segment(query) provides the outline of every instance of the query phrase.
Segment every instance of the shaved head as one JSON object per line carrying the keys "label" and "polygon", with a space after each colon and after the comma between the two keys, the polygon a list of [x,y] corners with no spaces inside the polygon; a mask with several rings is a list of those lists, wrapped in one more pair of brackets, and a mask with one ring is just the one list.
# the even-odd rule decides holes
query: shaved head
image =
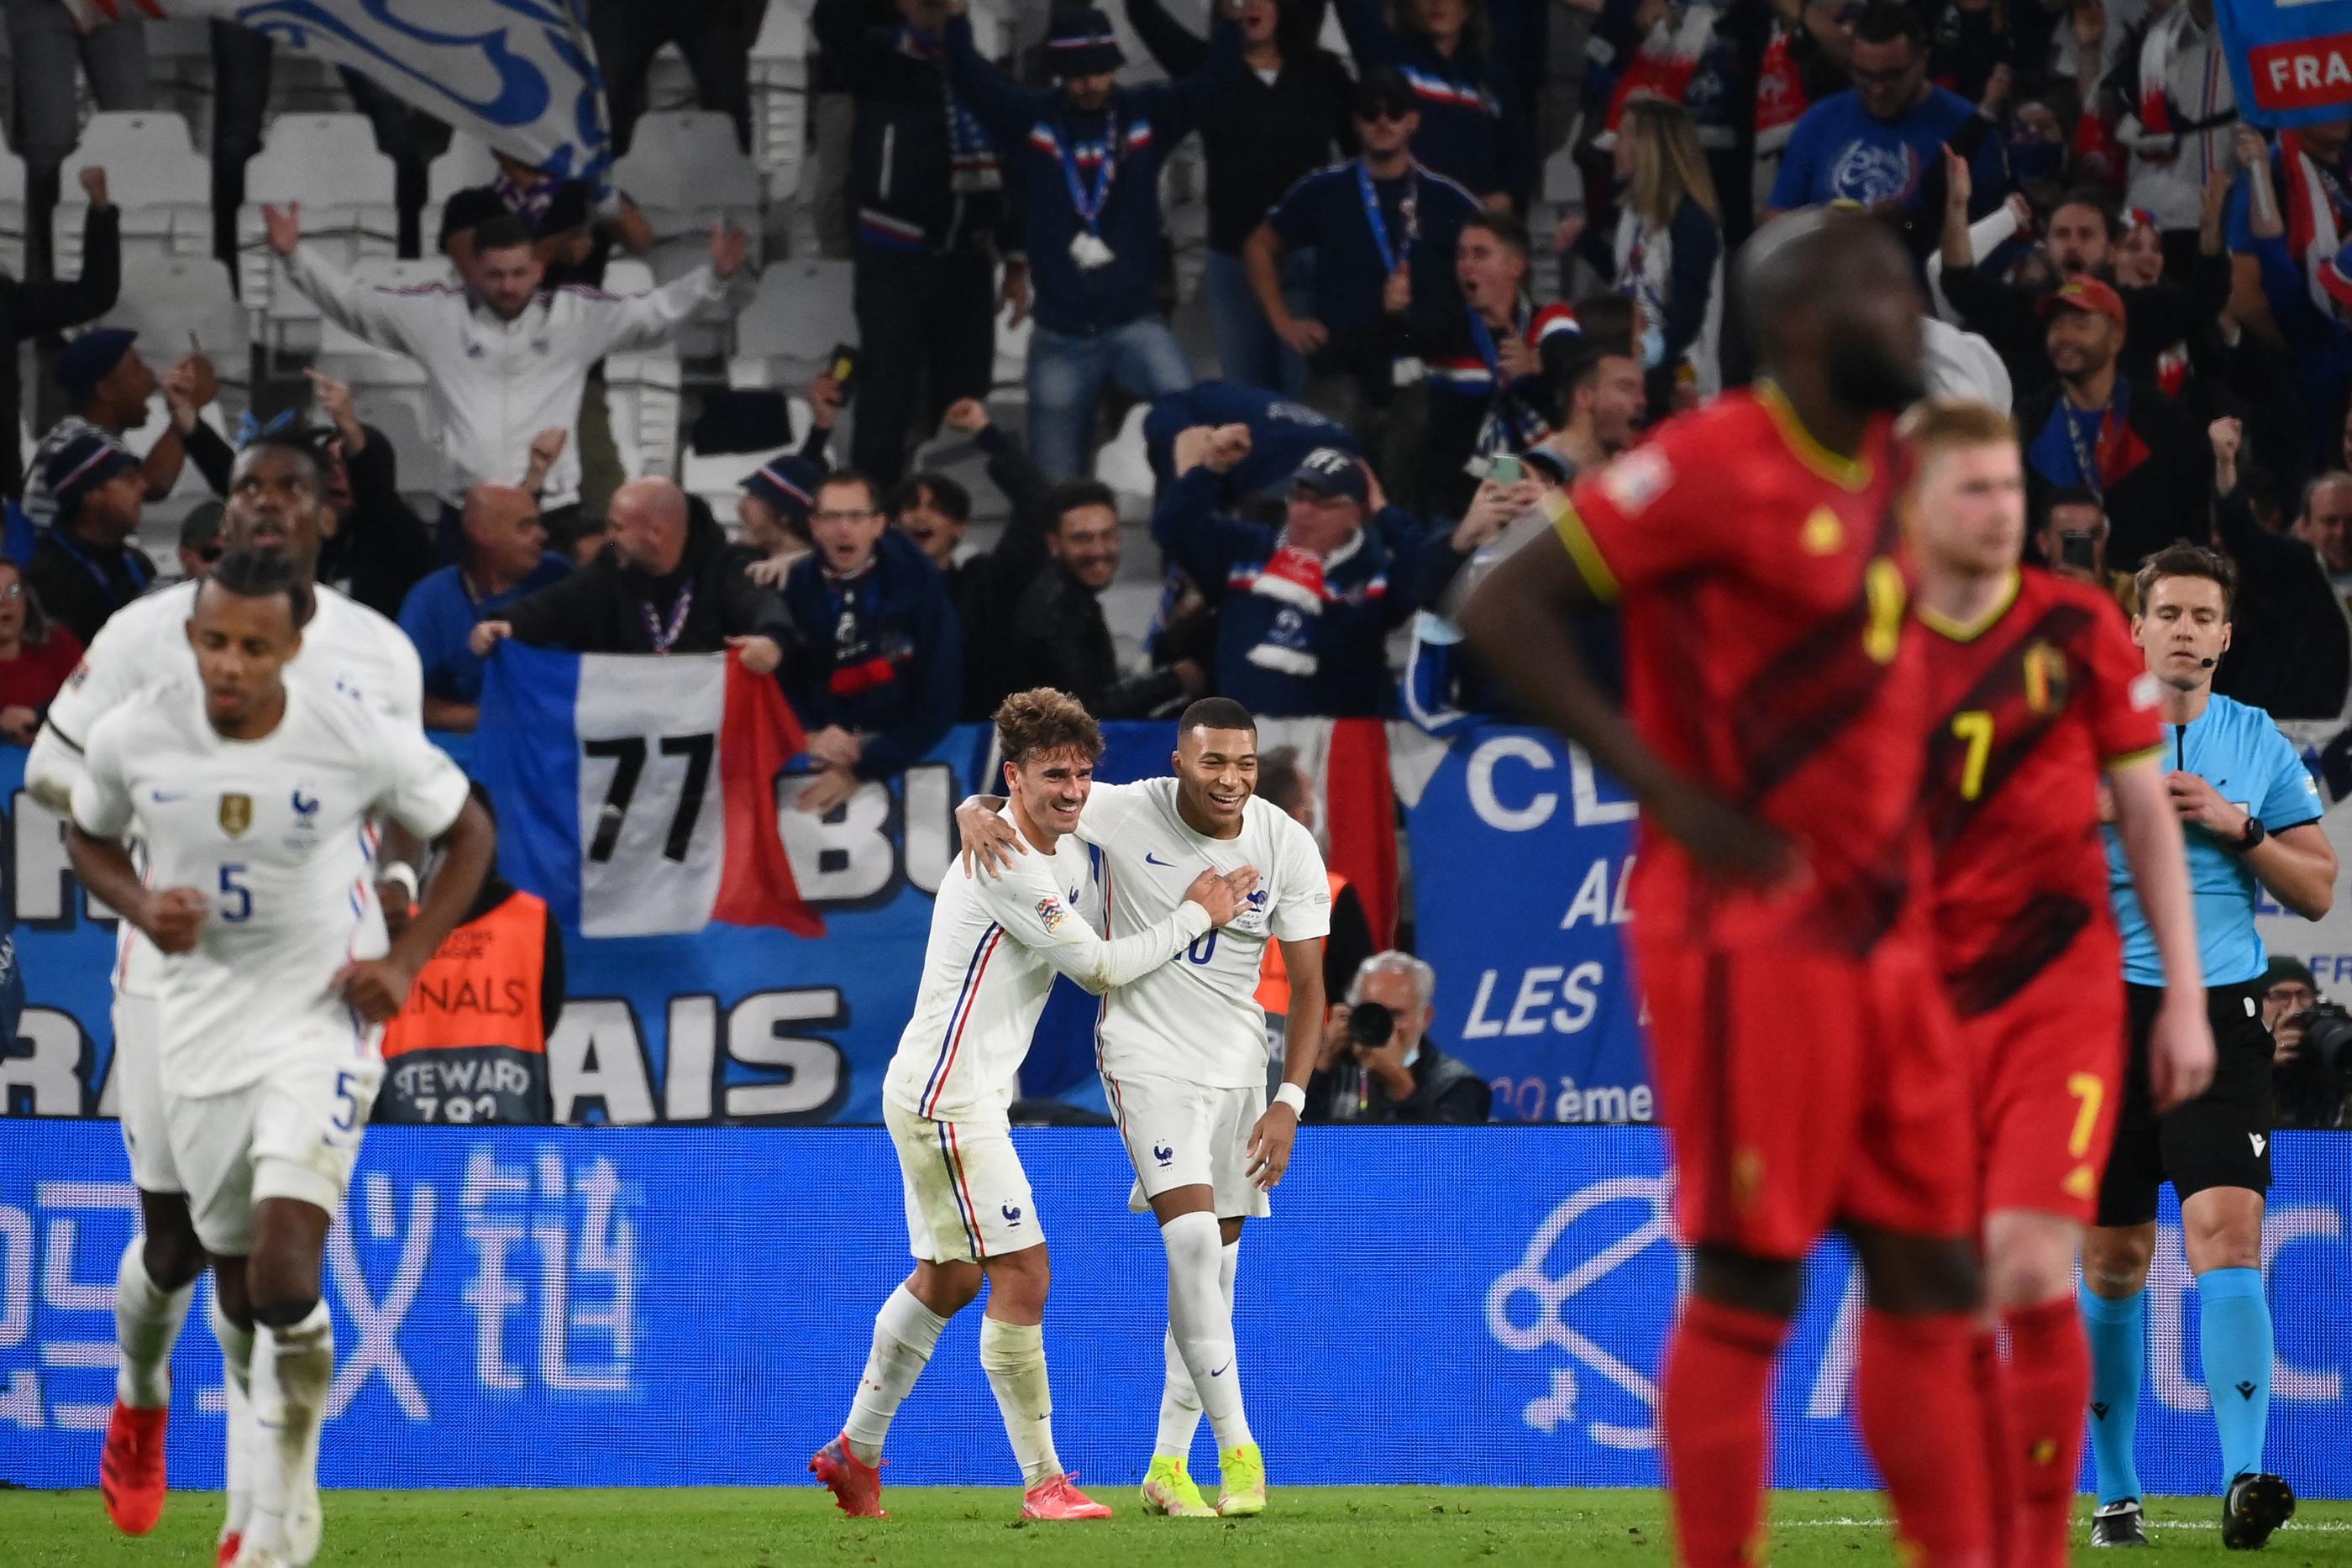
{"label": "shaved head", "polygon": [[1817,364],[1832,396],[1858,410],[1898,410],[1916,400],[1925,388],[1919,318],[1926,308],[1908,256],[1885,225],[1855,213],[1816,207],[1781,215],[1758,231],[1742,250],[1738,278],[1740,302],[1758,358],[1769,371],[1785,372],[1800,361]]}

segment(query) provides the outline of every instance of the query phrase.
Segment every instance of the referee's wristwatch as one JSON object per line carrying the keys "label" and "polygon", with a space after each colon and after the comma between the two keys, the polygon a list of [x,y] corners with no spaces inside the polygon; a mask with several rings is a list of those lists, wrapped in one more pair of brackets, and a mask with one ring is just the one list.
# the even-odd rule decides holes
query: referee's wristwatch
{"label": "referee's wristwatch", "polygon": [[2263,842],[2267,835],[2267,830],[2260,818],[2249,813],[2246,824],[2231,847],[2240,852],[2245,852]]}

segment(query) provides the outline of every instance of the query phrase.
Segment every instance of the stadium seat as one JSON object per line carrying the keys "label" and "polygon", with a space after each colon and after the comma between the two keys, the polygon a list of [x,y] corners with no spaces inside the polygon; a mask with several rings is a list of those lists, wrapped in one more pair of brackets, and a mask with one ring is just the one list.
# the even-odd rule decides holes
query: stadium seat
{"label": "stadium seat", "polygon": [[1118,434],[1099,450],[1095,459],[1094,477],[1113,490],[1119,499],[1118,510],[1123,519],[1149,516],[1156,485],[1150,466],[1143,430],[1150,405],[1139,402],[1129,409]]}
{"label": "stadium seat", "polygon": [[856,342],[852,261],[798,258],[771,267],[761,278],[757,293],[736,321],[736,352],[728,368],[730,385],[799,389],[816,373],[836,344]]}
{"label": "stadium seat", "polygon": [[[757,267],[762,227],[762,188],[758,170],[736,144],[732,123],[722,114],[699,110],[647,113],[637,122],[630,153],[614,166],[614,182],[642,210],[656,238],[652,261],[656,276],[664,283],[684,275],[708,260],[708,235],[713,224],[723,221],[748,233],[752,240],[751,264]],[[680,353],[700,359],[724,353],[729,317],[721,305],[708,306],[679,340]]]}
{"label": "stadium seat", "polygon": [[131,329],[139,333],[141,352],[159,371],[194,348],[206,355],[239,405],[250,402],[250,327],[247,309],[233,294],[226,267],[210,256],[150,259],[125,269],[119,302],[103,319],[104,325]]}
{"label": "stadium seat", "polygon": [[461,190],[489,183],[497,176],[498,165],[488,145],[471,135],[459,131],[453,133],[449,149],[427,167],[427,200],[423,225],[428,246],[438,236],[441,212],[451,195]]}
{"label": "stadium seat", "polygon": [[[26,171],[22,161],[12,152],[0,145],[0,267],[15,277],[23,277],[26,237],[26,214],[25,202]],[[79,251],[79,229],[74,235],[75,249]],[[74,276],[70,268],[63,275]]]}
{"label": "stadium seat", "polygon": [[[681,454],[678,476],[681,486],[689,494],[702,498],[731,536],[736,530],[736,506],[740,478],[765,464],[798,450],[797,440],[785,445],[761,451],[704,455],[688,449]],[[791,427],[795,433],[806,431],[812,414],[804,400],[794,398],[788,400]]]}
{"label": "stadium seat", "polygon": [[239,294],[256,312],[267,344],[280,352],[306,352],[317,343],[318,308],[284,283],[281,266],[268,247],[262,204],[300,204],[304,239],[325,248],[346,267],[368,258],[392,256],[397,242],[395,171],[376,148],[372,126],[363,115],[351,114],[280,115],[268,126],[264,148],[247,167],[247,199],[237,214]]}
{"label": "stadium seat", "polygon": [[60,168],[61,197],[53,220],[57,270],[65,277],[79,274],[81,235],[88,203],[78,181],[84,167],[98,166],[107,170],[110,200],[120,209],[125,271],[137,265],[136,256],[201,256],[212,254],[211,175],[208,162],[195,152],[186,120],[171,112],[100,112],[89,118],[79,144]]}

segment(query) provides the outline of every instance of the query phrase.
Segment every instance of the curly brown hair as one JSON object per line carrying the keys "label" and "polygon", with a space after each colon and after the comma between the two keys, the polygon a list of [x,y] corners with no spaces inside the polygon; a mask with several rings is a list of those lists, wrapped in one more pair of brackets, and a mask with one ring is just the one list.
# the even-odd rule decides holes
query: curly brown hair
{"label": "curly brown hair", "polygon": [[992,715],[1004,759],[1018,766],[1034,756],[1076,750],[1091,762],[1099,758],[1105,747],[1097,722],[1075,697],[1052,687],[1040,687],[1008,695]]}

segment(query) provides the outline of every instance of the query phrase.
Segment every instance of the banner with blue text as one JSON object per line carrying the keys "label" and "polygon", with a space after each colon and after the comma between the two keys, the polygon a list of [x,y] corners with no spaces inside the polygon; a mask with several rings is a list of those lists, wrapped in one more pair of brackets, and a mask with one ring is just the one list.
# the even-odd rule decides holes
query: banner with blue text
{"label": "banner with blue text", "polygon": [[[371,1130],[324,1273],[338,1348],[321,1471],[329,1487],[806,1485],[806,1457],[838,1430],[865,1358],[871,1312],[907,1273],[906,1237],[895,1201],[836,1203],[821,1195],[893,1189],[894,1154],[880,1129],[521,1129],[389,1127]],[[1253,1224],[1238,1310],[1238,1348],[1255,1430],[1282,1484],[1657,1485],[1659,1349],[1679,1291],[1662,1135],[1647,1128],[1307,1129],[1269,1220]],[[136,1207],[113,1127],[91,1122],[0,1122],[0,1486],[91,1487],[113,1389],[112,1280]],[[1149,1219],[1126,1211],[1131,1170],[1115,1132],[1089,1127],[1015,1132],[1055,1263],[1047,1322],[1061,1457],[1095,1483],[1134,1485],[1150,1458],[1161,1378],[1164,1263]],[[2268,1461],[2308,1497],[2352,1497],[2344,1383],[2352,1307],[2352,1136],[2281,1134],[2264,1251],[2278,1340]],[[1773,1479],[1793,1488],[1872,1485],[1851,1421],[1862,1284],[1846,1254],[1822,1253],[1775,1386]],[[2169,1201],[2159,1221],[2138,1454],[2155,1493],[2215,1493],[2221,1460],[2198,1358],[2197,1301]],[[1009,1516],[1018,1476],[976,1358],[977,1311],[955,1320],[890,1437],[891,1483],[1003,1485]],[[183,1488],[219,1487],[224,1431],[220,1361],[199,1301],[173,1363],[172,1477]],[[1370,1354],[1396,1314],[1366,1312],[1366,1261],[1378,1267],[1381,1301],[1409,1303],[1415,1355]]]}
{"label": "banner with blue text", "polygon": [[1486,727],[1455,737],[1408,804],[1405,818],[1414,875],[1417,950],[1438,972],[1438,995],[1432,1037],[1480,1070],[1495,1089],[1492,1115],[1499,1121],[1650,1122],[1655,1112],[1640,1029],[1641,1002],[1620,939],[1629,917],[1625,883],[1633,862],[1634,804],[1600,774],[1581,751],[1539,730]]}

